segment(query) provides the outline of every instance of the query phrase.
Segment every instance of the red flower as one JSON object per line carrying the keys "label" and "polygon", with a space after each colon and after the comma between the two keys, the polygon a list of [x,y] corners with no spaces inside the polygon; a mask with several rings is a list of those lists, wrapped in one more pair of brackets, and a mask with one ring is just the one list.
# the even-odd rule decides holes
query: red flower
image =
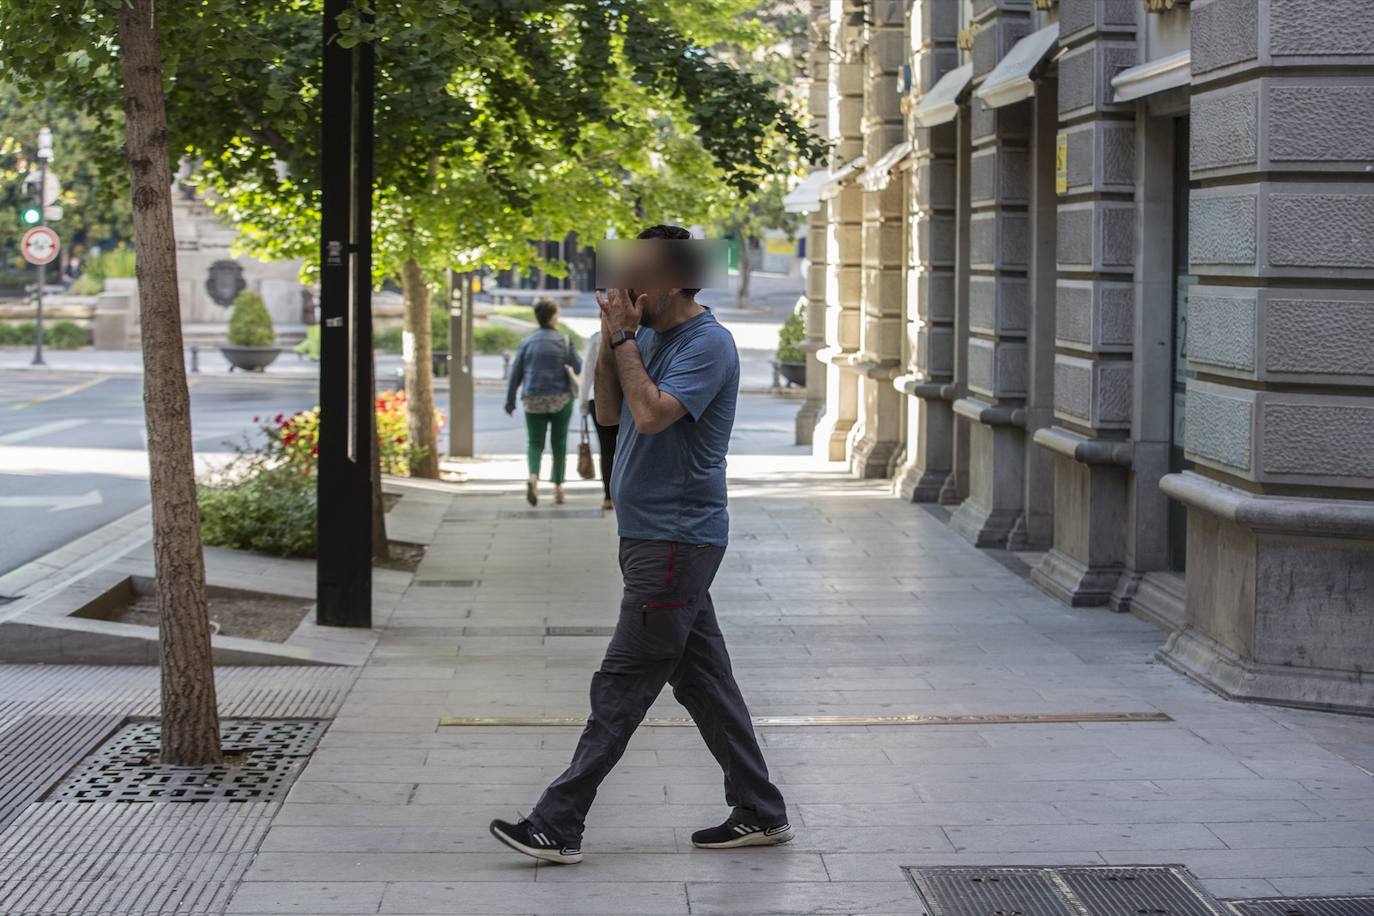
{"label": "red flower", "polygon": [[283,415],[279,413],[274,417],[274,422],[280,425],[283,421]]}

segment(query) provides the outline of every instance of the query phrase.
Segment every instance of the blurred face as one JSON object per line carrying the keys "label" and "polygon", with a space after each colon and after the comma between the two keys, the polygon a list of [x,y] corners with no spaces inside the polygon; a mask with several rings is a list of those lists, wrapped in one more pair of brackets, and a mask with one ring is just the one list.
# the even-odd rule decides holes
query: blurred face
{"label": "blurred face", "polygon": [[636,301],[641,294],[647,296],[641,323],[649,326],[668,310],[672,289],[662,286],[665,271],[660,256],[654,253],[651,246],[638,246],[634,250],[627,268],[628,292],[632,301]]}

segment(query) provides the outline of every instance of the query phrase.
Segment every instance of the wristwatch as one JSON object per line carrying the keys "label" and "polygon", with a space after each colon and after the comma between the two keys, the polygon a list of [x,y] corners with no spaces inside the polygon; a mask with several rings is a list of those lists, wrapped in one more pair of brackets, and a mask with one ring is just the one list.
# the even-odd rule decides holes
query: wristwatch
{"label": "wristwatch", "polygon": [[609,346],[612,350],[626,341],[635,339],[636,332],[622,329],[612,332],[609,338]]}

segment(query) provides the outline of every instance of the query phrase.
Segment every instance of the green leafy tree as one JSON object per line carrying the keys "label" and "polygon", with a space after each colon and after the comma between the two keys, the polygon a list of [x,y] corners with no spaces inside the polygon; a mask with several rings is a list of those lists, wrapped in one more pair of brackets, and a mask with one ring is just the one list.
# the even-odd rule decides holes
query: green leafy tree
{"label": "green leafy tree", "polygon": [[[45,126],[53,131],[54,160],[48,168],[60,180],[61,192],[57,202],[64,210],[61,220],[51,225],[62,235],[66,253],[82,255],[95,243],[130,240],[132,230],[130,201],[117,164],[95,152],[104,147],[113,147],[122,142],[117,130],[80,111],[43,102],[45,90],[38,86],[28,92],[0,81],[0,210],[16,217],[0,219],[0,254],[8,264],[18,257],[18,241],[24,230],[16,218],[20,208],[30,203],[24,192],[22,178],[37,163],[33,159],[39,130]],[[92,135],[106,132],[100,143],[91,144]]]}

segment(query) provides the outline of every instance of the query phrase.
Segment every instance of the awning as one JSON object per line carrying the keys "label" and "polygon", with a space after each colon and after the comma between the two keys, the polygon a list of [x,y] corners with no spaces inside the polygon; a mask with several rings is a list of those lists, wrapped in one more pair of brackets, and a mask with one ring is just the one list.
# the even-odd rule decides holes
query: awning
{"label": "awning", "polygon": [[1130,101],[1175,88],[1189,85],[1191,77],[1191,59],[1190,50],[1185,50],[1120,71],[1110,82],[1114,92],[1113,101],[1118,103]]}
{"label": "awning", "polygon": [[1058,44],[1059,27],[1056,23],[1030,34],[1019,40],[994,68],[974,94],[983,104],[985,108],[998,108],[1030,98],[1035,94],[1035,78],[1041,65]]}
{"label": "awning", "polygon": [[879,191],[886,188],[893,168],[909,155],[912,149],[912,144],[909,140],[898,143],[891,147],[875,162],[873,166],[864,171],[858,178],[859,183],[866,191]]}
{"label": "awning", "polygon": [[830,175],[827,181],[821,187],[819,196],[823,199],[829,199],[839,193],[840,186],[852,178],[866,166],[866,156],[860,155]]}
{"label": "awning", "polygon": [[923,97],[913,110],[913,118],[920,127],[932,127],[949,122],[957,116],[959,107],[973,74],[973,64],[969,63],[946,72]]}
{"label": "awning", "polygon": [[814,212],[820,208],[820,189],[828,181],[830,176],[827,169],[818,169],[810,173],[794,188],[787,193],[783,199],[784,211],[792,213],[807,213]]}

